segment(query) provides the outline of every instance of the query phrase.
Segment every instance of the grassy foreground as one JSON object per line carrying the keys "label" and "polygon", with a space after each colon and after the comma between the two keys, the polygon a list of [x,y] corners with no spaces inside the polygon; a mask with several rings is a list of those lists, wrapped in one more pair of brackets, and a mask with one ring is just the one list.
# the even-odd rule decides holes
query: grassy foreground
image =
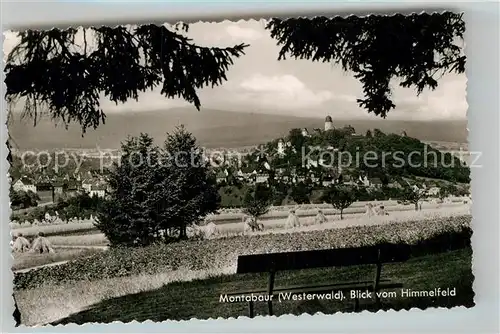
{"label": "grassy foreground", "polygon": [[180,269],[191,271],[232,269],[236,272],[237,258],[241,255],[324,249],[355,247],[375,245],[383,242],[401,245],[410,245],[414,257],[462,248],[470,244],[470,236],[472,232],[470,225],[471,215],[428,220],[412,221],[373,226],[357,226],[344,228],[294,233],[285,233],[245,236],[238,236],[225,238],[193,241],[185,241],[168,244],[159,244],[137,249],[118,248],[81,258],[55,267],[43,268],[25,273],[16,274],[14,278],[14,290],[27,290],[49,285],[58,285],[71,282],[99,280],[109,278],[131,276],[143,274],[152,275],[160,273],[176,271]]}
{"label": "grassy foreground", "polygon": [[[264,288],[268,278],[264,275],[246,274],[248,275],[228,275],[188,282],[171,283],[156,290],[106,300],[91,306],[85,310],[53,323],[53,325],[71,323],[82,324],[90,322],[105,323],[116,321],[129,322],[135,320],[140,322],[148,320],[155,321],[201,319],[247,316],[247,303],[223,303],[219,301],[220,295],[249,287]],[[436,288],[456,288],[456,297],[401,297],[397,289],[398,297],[390,299],[382,299],[382,309],[402,309],[435,307],[474,306],[474,293],[472,288],[473,278],[471,265],[472,255],[471,247],[458,250],[414,258],[405,263],[384,265],[381,277],[401,281],[406,288],[414,290],[432,290]],[[318,284],[328,282],[372,278],[373,266],[358,266],[347,268],[330,268],[277,273],[276,286],[313,282]],[[306,302],[286,301],[275,303],[275,315],[311,313],[320,312],[330,314],[340,311],[352,311],[354,305],[348,299],[344,301],[310,301]],[[257,303],[255,309],[257,315],[266,315],[266,303]],[[370,301],[361,302],[361,309],[376,311]]]}

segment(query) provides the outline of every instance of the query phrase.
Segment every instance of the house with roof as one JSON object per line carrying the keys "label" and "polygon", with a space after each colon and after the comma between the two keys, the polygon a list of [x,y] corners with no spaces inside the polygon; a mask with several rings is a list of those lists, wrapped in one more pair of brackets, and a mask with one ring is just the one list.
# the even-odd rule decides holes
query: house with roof
{"label": "house with roof", "polygon": [[26,192],[30,191],[34,193],[38,192],[37,191],[37,188],[34,181],[31,179],[25,176],[24,176],[16,180],[12,185],[12,187],[14,191],[21,191]]}
{"label": "house with roof", "polygon": [[370,182],[367,176],[365,175],[364,177],[360,176],[359,177],[357,181],[357,184],[361,186],[368,187],[370,186]]}
{"label": "house with roof", "polygon": [[280,138],[278,142],[277,149],[277,151],[278,155],[282,156],[285,155],[286,145],[283,139]]}
{"label": "house with roof", "polygon": [[291,178],[291,173],[287,169],[281,168],[279,169],[277,169],[276,172],[275,179],[281,182],[287,183],[290,182]]}
{"label": "house with roof", "polygon": [[61,181],[57,180],[52,183],[53,189],[54,194],[63,194],[64,190],[64,183]]}
{"label": "house with roof", "polygon": [[386,185],[390,188],[402,189],[402,185],[397,181],[391,181]]}
{"label": "house with roof", "polygon": [[245,177],[253,171],[252,167],[245,164],[246,165],[241,166],[240,170],[244,177]]}
{"label": "house with roof", "polygon": [[314,171],[311,171],[307,174],[306,179],[310,180],[313,183],[318,184],[320,182],[320,178],[318,174],[313,172]]}
{"label": "house with roof", "polygon": [[383,185],[383,184],[380,178],[375,178],[377,177],[368,179],[369,183],[369,187],[372,188],[377,188],[377,189],[382,187]]}
{"label": "house with roof", "polygon": [[80,184],[77,180],[73,178],[69,178],[69,180],[65,181],[63,184],[63,192],[69,195],[75,195],[80,189]]}
{"label": "house with roof", "polygon": [[87,192],[90,193],[92,185],[94,182],[92,178],[84,178],[81,183],[81,187]]}
{"label": "house with roof", "polygon": [[92,197],[97,196],[97,197],[104,198],[106,193],[106,186],[107,185],[103,184],[96,183],[91,186],[91,189],[89,194],[91,198]]}
{"label": "house with roof", "polygon": [[269,178],[269,174],[267,173],[257,173],[255,176],[255,182],[258,183],[264,183],[268,182]]}
{"label": "house with roof", "polygon": [[334,178],[331,176],[324,176],[321,181],[322,186],[327,187],[333,184],[334,184]]}
{"label": "house with roof", "polygon": [[432,196],[436,196],[438,195],[440,191],[440,187],[434,186],[432,187],[431,187],[426,191],[427,195]]}
{"label": "house with roof", "polygon": [[227,180],[227,175],[223,170],[219,170],[216,175],[216,182],[219,183],[226,182]]}

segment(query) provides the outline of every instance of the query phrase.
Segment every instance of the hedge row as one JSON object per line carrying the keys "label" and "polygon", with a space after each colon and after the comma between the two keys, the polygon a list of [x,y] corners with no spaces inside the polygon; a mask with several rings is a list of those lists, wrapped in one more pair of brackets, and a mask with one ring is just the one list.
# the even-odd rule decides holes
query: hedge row
{"label": "hedge row", "polygon": [[411,245],[413,255],[420,255],[470,246],[471,228],[470,229],[471,215],[465,215],[433,220],[401,222],[376,226],[362,226],[296,233],[286,233],[246,236],[238,236],[211,240],[185,241],[169,244],[158,244],[143,248],[117,248],[85,258],[81,258],[56,267],[47,267],[15,275],[14,283],[15,289],[30,289],[46,284],[55,284],[83,280],[94,280],[140,274],[153,274],[181,268],[191,270],[200,270],[232,268],[236,269],[237,257],[241,255],[279,252],[366,246],[385,243]]}

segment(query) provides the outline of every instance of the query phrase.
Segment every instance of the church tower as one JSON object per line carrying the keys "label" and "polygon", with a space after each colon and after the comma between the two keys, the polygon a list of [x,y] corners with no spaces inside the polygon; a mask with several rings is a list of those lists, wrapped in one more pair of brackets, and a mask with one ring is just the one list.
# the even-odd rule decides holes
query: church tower
{"label": "church tower", "polygon": [[334,128],[333,126],[333,122],[331,116],[327,116],[325,120],[325,131],[326,131],[330,130]]}

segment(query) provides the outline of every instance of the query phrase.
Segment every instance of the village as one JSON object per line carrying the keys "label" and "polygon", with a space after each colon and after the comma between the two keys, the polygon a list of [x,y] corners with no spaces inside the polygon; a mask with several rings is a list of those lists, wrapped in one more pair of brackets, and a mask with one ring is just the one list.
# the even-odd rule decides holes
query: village
{"label": "village", "polygon": [[[372,169],[363,169],[359,162],[343,165],[342,158],[326,161],[324,156],[331,157],[340,153],[349,153],[345,143],[351,141],[356,145],[363,145],[361,140],[374,136],[387,136],[378,130],[368,131],[366,135],[359,134],[351,127],[335,128],[331,116],[326,116],[323,130],[316,128],[311,135],[307,129],[292,129],[289,135],[265,144],[255,146],[232,149],[203,149],[204,160],[220,188],[237,187],[248,187],[259,185],[274,188],[278,185],[290,188],[305,186],[320,191],[334,185],[340,185],[355,189],[361,189],[367,193],[376,193],[378,197],[394,197],[400,191],[408,187],[423,193],[427,197],[446,197],[441,188],[447,188],[446,194],[461,196],[466,195],[470,192],[470,184],[463,182],[455,182],[441,178],[423,177],[413,175],[387,176]],[[66,169],[64,174],[48,175],[45,170],[41,172],[37,171],[24,174],[22,170],[20,176],[12,181],[12,191],[35,194],[36,203],[20,203],[23,209],[30,206],[45,205],[69,198],[75,195],[84,193],[92,197],[105,198],[110,190],[106,181],[106,170],[97,164],[104,161],[96,155],[91,157],[86,156],[92,167],[77,172]],[[311,151],[313,142],[322,143],[320,154],[304,154],[304,149]],[[399,135],[389,134],[398,140],[409,137],[403,129]],[[232,203],[222,201],[222,207],[239,206]],[[324,138],[336,144],[324,145]],[[119,154],[114,153],[115,161]]]}

